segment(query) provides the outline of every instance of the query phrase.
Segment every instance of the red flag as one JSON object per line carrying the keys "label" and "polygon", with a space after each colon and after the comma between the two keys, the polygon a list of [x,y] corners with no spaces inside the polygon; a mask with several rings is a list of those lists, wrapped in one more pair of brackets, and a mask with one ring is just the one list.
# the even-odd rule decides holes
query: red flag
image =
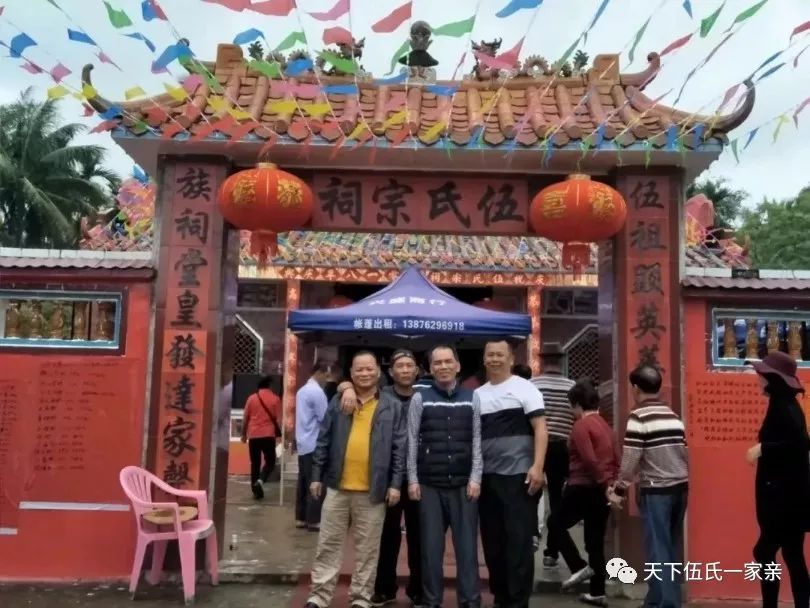
{"label": "red flag", "polygon": [[239,12],[243,11],[246,9],[250,8],[251,0],[203,0],[206,2],[220,5],[232,10]]}
{"label": "red flag", "polygon": [[401,25],[405,22],[411,19],[412,11],[412,3],[410,1],[395,9],[389,15],[372,25],[372,30],[376,33],[389,33],[393,32]]}
{"label": "red flag", "polygon": [[521,50],[525,38],[521,38],[513,48],[495,57],[490,56],[475,50],[474,54],[479,62],[488,67],[492,68],[509,70],[514,68]]}
{"label": "red flag", "polygon": [[810,30],[810,21],[808,21],[796,27],[793,31],[790,37],[791,42],[793,37],[803,32]]}
{"label": "red flag", "polygon": [[268,139],[259,152],[258,157],[261,158],[267,152],[276,144],[278,139],[278,135],[273,131]]}
{"label": "red flag", "polygon": [[336,4],[329,11],[310,13],[310,16],[319,21],[329,21],[337,19],[348,13],[350,9],[350,0],[338,0]]}
{"label": "red flag", "polygon": [[248,9],[261,14],[271,16],[287,16],[295,7],[295,0],[267,0],[249,6]]}
{"label": "red flag", "polygon": [[660,54],[662,57],[667,54],[673,52],[678,49],[682,47],[689,42],[693,35],[692,33],[688,35],[678,39],[666,47]]}
{"label": "red flag", "polygon": [[255,120],[251,120],[237,125],[230,130],[229,134],[231,138],[226,147],[230,146],[237,143],[259,126],[260,126]]}
{"label": "red flag", "polygon": [[177,134],[185,130],[179,123],[175,122],[171,122],[163,126],[162,131],[161,138],[167,139],[171,139]]}
{"label": "red flag", "polygon": [[208,123],[202,124],[194,128],[194,133],[189,139],[189,141],[197,141],[202,140],[213,134],[216,130],[215,124]]}
{"label": "red flag", "polygon": [[323,35],[323,43],[327,45],[338,44],[342,43],[349,44],[353,44],[353,39],[351,33],[347,30],[339,26],[325,29]]}
{"label": "red flag", "polygon": [[410,132],[406,125],[403,125],[399,131],[395,132],[393,136],[390,140],[390,146],[397,146],[403,143],[406,138],[410,135]]}
{"label": "red flag", "polygon": [[118,120],[106,120],[99,124],[89,132],[92,133],[98,133],[110,131],[118,125]]}

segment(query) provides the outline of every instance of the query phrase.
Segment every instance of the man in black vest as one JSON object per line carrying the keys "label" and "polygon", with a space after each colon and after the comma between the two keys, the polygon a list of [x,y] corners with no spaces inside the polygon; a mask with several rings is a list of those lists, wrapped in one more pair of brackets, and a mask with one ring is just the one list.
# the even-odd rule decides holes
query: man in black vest
{"label": "man in black vest", "polygon": [[445,538],[448,524],[452,531],[457,567],[458,601],[460,608],[480,608],[480,587],[477,544],[478,506],[482,469],[480,411],[473,406],[472,391],[459,385],[457,381],[460,365],[456,350],[449,346],[436,346],[429,353],[430,370],[433,380],[413,395],[408,414],[408,466],[409,498],[420,503],[420,515],[422,550],[423,597],[425,608],[437,608],[442,605],[443,595]]}

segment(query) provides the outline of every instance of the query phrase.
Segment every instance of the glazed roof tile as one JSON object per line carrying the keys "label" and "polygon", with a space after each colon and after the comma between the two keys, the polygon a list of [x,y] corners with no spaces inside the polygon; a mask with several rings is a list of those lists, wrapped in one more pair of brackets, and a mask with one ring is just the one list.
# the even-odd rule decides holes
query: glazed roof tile
{"label": "glazed roof tile", "polygon": [[[219,44],[216,62],[204,64],[222,87],[218,94],[212,93],[204,79],[190,88],[189,99],[179,99],[167,93],[141,101],[111,102],[99,96],[89,101],[100,113],[112,109],[112,122],[137,136],[150,132],[149,126],[171,138],[187,129],[193,139],[206,139],[218,131],[233,139],[242,139],[251,134],[265,141],[280,135],[294,142],[319,141],[333,143],[353,134],[360,142],[370,139],[373,134],[396,146],[412,133],[422,144],[431,145],[444,140],[463,147],[480,138],[489,146],[512,145],[533,146],[548,136],[555,147],[563,147],[572,142],[611,140],[623,148],[644,141],[659,149],[667,145],[669,129],[675,125],[685,134],[684,143],[688,149],[710,139],[726,142],[726,133],[743,122],[752,109],[755,95],[752,85],[737,110],[726,116],[700,116],[661,105],[642,92],[661,68],[658,54],[649,54],[647,70],[633,74],[619,73],[619,55],[598,55],[589,71],[569,77],[521,76],[505,80],[469,80],[423,83],[383,84],[346,77],[305,75],[298,78],[275,79],[249,68],[239,45]],[[323,91],[330,85],[342,88],[357,86],[355,93]],[[92,66],[85,66],[83,80],[89,85]],[[448,90],[455,91],[452,97],[440,93]]]}

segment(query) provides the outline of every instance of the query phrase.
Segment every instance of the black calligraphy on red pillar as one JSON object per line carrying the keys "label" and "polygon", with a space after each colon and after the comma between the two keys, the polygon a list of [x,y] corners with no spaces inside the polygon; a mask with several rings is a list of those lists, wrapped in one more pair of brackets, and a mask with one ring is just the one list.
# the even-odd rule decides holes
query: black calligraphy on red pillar
{"label": "black calligraphy on red pillar", "polygon": [[321,209],[327,213],[331,221],[335,221],[336,215],[349,218],[355,226],[360,226],[362,222],[362,191],[361,182],[354,180],[345,182],[337,177],[331,177],[326,187],[316,194],[321,202]]}
{"label": "black calligraphy on red pillar", "polygon": [[432,221],[441,217],[448,213],[452,213],[461,224],[466,228],[470,228],[471,224],[471,220],[469,215],[463,215],[460,210],[458,204],[462,200],[462,195],[458,192],[456,183],[452,181],[448,181],[437,189],[431,189],[427,191],[430,201],[429,219]]}
{"label": "black calligraphy on red pillar", "polygon": [[663,287],[662,266],[660,262],[656,262],[651,264],[636,264],[633,268],[633,283],[632,294],[647,294],[654,293],[664,295]]}
{"label": "black calligraphy on red pillar", "polygon": [[505,184],[496,192],[492,186],[488,186],[483,196],[476,207],[484,213],[484,225],[488,227],[495,223],[506,221],[524,221],[524,217],[517,212],[518,208],[518,203],[514,196],[514,187],[510,184]]}
{"label": "black calligraphy on red pillar", "polygon": [[643,221],[638,221],[633,229],[630,233],[630,244],[631,248],[641,251],[660,250],[665,250],[666,247],[662,240],[661,227],[661,223],[652,221],[647,222]]}
{"label": "black calligraphy on red pillar", "polygon": [[194,211],[187,207],[174,221],[176,232],[184,239],[194,238],[198,239],[201,245],[207,244],[209,231],[209,213],[200,211]]}
{"label": "black calligraphy on red pillar", "polygon": [[190,376],[183,373],[176,383],[166,382],[166,409],[173,410],[188,414],[195,412],[192,408],[193,402],[193,390],[195,385]]}
{"label": "black calligraphy on red pillar", "polygon": [[379,208],[377,215],[377,222],[381,224],[384,220],[390,227],[398,227],[400,223],[400,218],[406,224],[411,223],[411,216],[402,210],[408,207],[405,199],[406,195],[413,194],[414,190],[412,187],[406,184],[402,184],[390,177],[388,185],[376,187],[372,196],[372,200]]}
{"label": "black calligraphy on red pillar", "polygon": [[174,269],[180,272],[181,276],[177,287],[199,287],[200,285],[198,274],[199,269],[208,265],[208,262],[203,255],[200,249],[191,248],[180,256],[180,257],[175,265]]}
{"label": "black calligraphy on red pillar", "polygon": [[164,451],[172,457],[177,458],[183,455],[186,451],[195,452],[197,448],[191,443],[192,434],[196,426],[195,422],[178,416],[166,424],[162,432],[162,443]]}
{"label": "black calligraphy on red pillar", "polygon": [[175,319],[170,322],[171,327],[183,327],[202,328],[201,324],[198,320],[197,314],[197,309],[199,302],[199,297],[188,289],[177,295],[177,301],[178,307]]}
{"label": "black calligraphy on red pillar", "polygon": [[196,200],[201,198],[210,203],[212,190],[211,185],[211,177],[205,169],[189,167],[187,171],[176,180],[178,193],[188,200]]}
{"label": "black calligraphy on red pillar", "polygon": [[197,347],[195,337],[191,334],[183,335],[178,333],[174,338],[167,355],[170,367],[175,370],[180,369],[186,369],[195,370],[195,359],[204,354]]}
{"label": "black calligraphy on red pillar", "polygon": [[664,207],[660,200],[660,194],[657,188],[657,183],[654,179],[646,182],[639,181],[630,196],[634,209],[638,210],[643,209],[663,209]]}
{"label": "black calligraphy on red pillar", "polygon": [[630,330],[638,341],[646,336],[650,335],[657,340],[660,340],[661,336],[667,329],[659,323],[659,311],[656,302],[649,302],[640,305],[637,312],[636,326]]}
{"label": "black calligraphy on red pillar", "polygon": [[172,458],[163,472],[163,480],[174,488],[181,488],[189,484],[194,483],[194,480],[189,477],[189,466],[188,462],[182,462],[178,463]]}

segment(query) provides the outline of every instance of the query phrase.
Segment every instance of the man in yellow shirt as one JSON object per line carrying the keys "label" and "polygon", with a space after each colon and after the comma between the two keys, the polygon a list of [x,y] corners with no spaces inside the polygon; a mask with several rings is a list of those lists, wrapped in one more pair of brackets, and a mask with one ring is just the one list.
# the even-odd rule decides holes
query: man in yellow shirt
{"label": "man in yellow shirt", "polygon": [[311,493],[318,499],[326,489],[317,549],[311,575],[312,589],[305,608],[329,608],[343,559],[343,548],[350,524],[353,528],[356,559],[349,595],[351,608],[370,608],[374,585],[386,504],[393,506],[399,501],[405,468],[406,450],[406,425],[401,402],[389,393],[378,393],[380,366],[373,352],[361,351],[353,357],[350,374],[354,390],[361,405],[351,414],[342,414],[337,396],[329,405],[321,427],[313,459]]}

